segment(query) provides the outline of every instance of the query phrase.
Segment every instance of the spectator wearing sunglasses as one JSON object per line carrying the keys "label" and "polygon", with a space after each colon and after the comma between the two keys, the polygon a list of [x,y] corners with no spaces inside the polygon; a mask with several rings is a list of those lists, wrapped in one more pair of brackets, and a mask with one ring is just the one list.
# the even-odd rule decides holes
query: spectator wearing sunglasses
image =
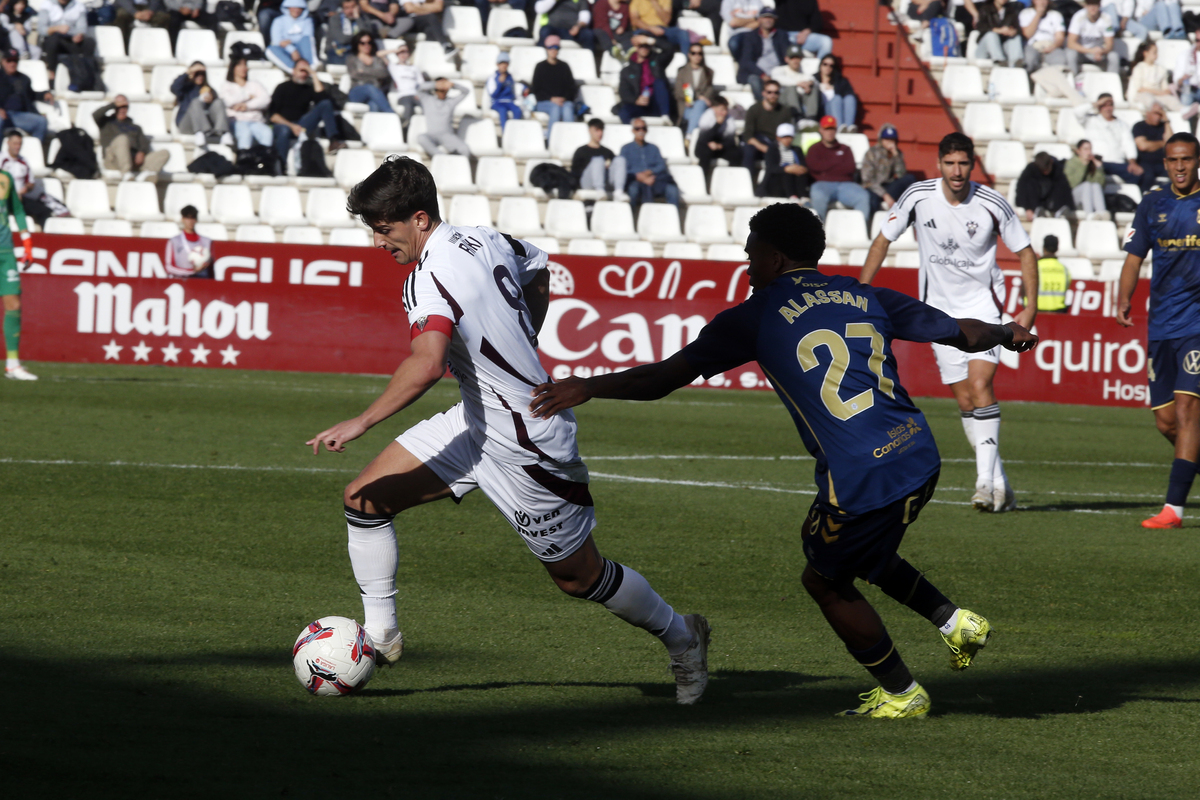
{"label": "spectator wearing sunglasses", "polygon": [[688,62],[681,67],[677,73],[674,84],[674,92],[678,113],[678,122],[686,122],[686,134],[690,135],[698,126],[701,117],[711,105],[716,96],[716,92],[713,82],[713,71],[705,64],[703,47],[698,44],[691,44],[688,51]]}
{"label": "spectator wearing sunglasses", "polygon": [[372,112],[392,112],[386,93],[392,87],[392,80],[386,62],[377,53],[373,37],[368,33],[360,33],[355,40],[355,53],[346,59],[347,72],[351,80],[351,87],[347,96],[350,101],[367,104]]}
{"label": "spectator wearing sunglasses", "polygon": [[680,207],[680,196],[678,188],[668,170],[667,165],[656,145],[646,142],[647,124],[643,119],[636,119],[632,124],[633,141],[623,146],[619,155],[626,162],[626,190],[635,218],[642,203],[661,197],[678,208]]}
{"label": "spectator wearing sunglasses", "polygon": [[780,85],[772,80],[763,84],[761,101],[752,105],[746,113],[742,134],[743,142],[743,152],[742,165],[753,172],[756,162],[762,159],[771,147],[776,146],[776,132],[781,124],[793,122],[793,111],[780,103]]}
{"label": "spectator wearing sunglasses", "polygon": [[618,90],[620,101],[617,111],[622,122],[628,124],[634,118],[652,116],[664,116],[669,114],[670,90],[664,74],[676,51],[669,41],[644,35],[635,35],[632,40],[636,51],[630,55],[629,62],[620,72]]}
{"label": "spectator wearing sunglasses", "polygon": [[185,73],[176,78],[169,89],[177,100],[175,123],[182,134],[194,135],[196,147],[204,148],[212,140],[227,146],[233,146],[234,142],[223,101],[208,82],[206,68],[203,62],[197,61],[191,64]]}

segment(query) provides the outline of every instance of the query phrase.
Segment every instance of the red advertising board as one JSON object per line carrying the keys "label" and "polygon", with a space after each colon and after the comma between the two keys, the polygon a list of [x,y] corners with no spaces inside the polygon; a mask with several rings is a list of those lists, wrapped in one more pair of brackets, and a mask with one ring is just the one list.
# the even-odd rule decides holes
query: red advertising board
{"label": "red advertising board", "polygon": [[[408,327],[400,292],[409,268],[398,266],[382,251],[365,248],[214,242],[215,280],[170,280],[162,267],[165,241],[151,239],[36,235],[32,269],[23,274],[23,357],[34,360],[389,374],[408,353]],[[552,256],[551,305],[539,339],[543,361],[553,376],[587,375],[667,358],[695,337],[708,318],[748,296],[745,264],[708,261]],[[1146,406],[1144,313],[1135,328],[1121,329],[1111,317],[1113,285],[1087,281],[1072,282],[1068,313],[1040,315],[1037,327],[1043,343],[1031,354],[1005,353],[996,384],[1002,399],[1106,405]],[[903,383],[916,396],[945,396],[928,346],[895,342]],[[716,388],[767,388],[758,367],[748,365],[706,382]],[[882,269],[877,284],[915,295],[916,269]],[[1008,312],[1017,308],[1020,277],[1008,275]],[[856,268],[831,268],[854,276]],[[1138,298],[1149,296],[1143,284]]]}

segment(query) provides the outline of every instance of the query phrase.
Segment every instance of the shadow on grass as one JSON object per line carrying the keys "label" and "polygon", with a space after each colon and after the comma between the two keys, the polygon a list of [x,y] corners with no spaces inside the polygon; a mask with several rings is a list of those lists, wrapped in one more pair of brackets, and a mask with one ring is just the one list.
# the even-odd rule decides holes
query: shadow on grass
{"label": "shadow on grass", "polygon": [[1122,501],[1055,502],[1051,504],[1037,505],[1019,505],[1018,512],[1046,513],[1080,511],[1100,511],[1148,509],[1152,514],[1154,508],[1161,508],[1161,504],[1157,505],[1151,500],[1136,502]]}
{"label": "shadow on grass", "polygon": [[[689,709],[673,704],[671,683],[541,682],[481,682],[410,691],[379,686],[347,700],[310,698],[299,691],[280,700],[273,670],[269,698],[250,700],[254,685],[265,685],[259,665],[281,665],[277,654],[216,653],[210,661],[164,660],[168,665],[212,664],[204,684],[145,681],[145,661],[123,678],[121,662],[46,662],[20,658],[11,652],[3,655],[8,676],[21,676],[7,691],[0,720],[0,762],[5,763],[5,793],[13,797],[39,797],[45,789],[60,797],[321,797],[348,792],[376,797],[437,798],[619,798],[633,800],[734,800],[762,794],[737,785],[733,774],[714,772],[717,783],[700,782],[689,761],[724,751],[726,735],[750,741],[767,729],[814,733],[814,726],[848,725],[829,716],[851,702],[841,676],[814,676],[779,670],[715,673],[703,702]],[[1058,714],[1095,714],[1135,701],[1185,703],[1200,684],[1200,658],[1072,666],[1068,668],[1005,673],[994,667],[961,675],[928,675],[922,680],[933,696],[935,713],[949,720],[962,715],[1033,719]],[[578,691],[593,688],[635,688],[656,702]],[[427,692],[444,693],[451,701],[436,708],[407,701]],[[504,689],[542,686],[546,691],[505,697]],[[497,696],[472,706],[471,692],[495,692]],[[794,798],[817,797],[798,785]]]}

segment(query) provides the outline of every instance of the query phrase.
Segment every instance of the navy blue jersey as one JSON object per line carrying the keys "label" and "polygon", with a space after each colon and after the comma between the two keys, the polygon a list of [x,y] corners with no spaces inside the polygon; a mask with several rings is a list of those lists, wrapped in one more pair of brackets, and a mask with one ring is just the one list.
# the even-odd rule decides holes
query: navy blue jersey
{"label": "navy blue jersey", "polygon": [[1143,258],[1153,249],[1153,268],[1151,280],[1148,337],[1152,342],[1200,335],[1200,190],[1186,196],[1179,196],[1173,188],[1164,190],[1156,186],[1146,194],[1139,205],[1133,224],[1126,237],[1124,251]]}
{"label": "navy blue jersey", "polygon": [[816,458],[817,499],[854,515],[881,508],[922,486],[940,469],[940,458],[926,420],[900,384],[890,343],[894,338],[923,342],[954,339],[961,333],[957,321],[937,309],[895,291],[863,285],[851,277],[823,275],[812,269],[788,272],[738,306],[718,314],[682,352],[690,364],[707,377],[756,360],[790,412],[807,450]]}

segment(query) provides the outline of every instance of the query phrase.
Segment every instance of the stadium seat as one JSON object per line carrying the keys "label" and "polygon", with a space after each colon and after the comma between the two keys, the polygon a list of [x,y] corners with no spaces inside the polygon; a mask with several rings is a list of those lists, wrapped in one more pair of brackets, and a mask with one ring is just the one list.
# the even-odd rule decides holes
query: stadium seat
{"label": "stadium seat", "polygon": [[817,263],[823,265],[842,265],[843,259],[837,249],[830,247],[826,247]]}
{"label": "stadium seat", "polygon": [[566,199],[552,199],[547,202],[544,226],[547,234],[560,239],[587,238],[591,236],[587,223],[587,219],[584,205],[581,201]]}
{"label": "stadium seat", "polygon": [[274,230],[270,225],[256,224],[248,224],[244,225],[239,225],[235,232],[235,241],[242,242],[275,243],[276,241]]}
{"label": "stadium seat", "polygon": [[746,262],[746,254],[742,245],[734,244],[714,244],[709,246],[706,255],[706,260],[711,260],[741,262]]}
{"label": "stadium seat", "polygon": [[372,243],[372,236],[370,230],[360,227],[352,228],[336,228],[330,231],[328,244],[336,246],[349,246],[370,247]]}
{"label": "stadium seat", "polygon": [[214,221],[208,210],[207,192],[204,186],[196,183],[172,183],[168,185],[163,202],[163,212],[168,220],[177,220],[183,207],[189,205],[194,206],[198,212],[198,221]]}
{"label": "stadium seat", "polygon": [[662,125],[660,126],[648,126],[646,141],[657,146],[663,158],[670,164],[689,164],[694,163],[692,158],[687,155],[683,134],[681,129],[674,125]]}
{"label": "stadium seat", "polygon": [[176,61],[186,66],[194,62],[199,61],[211,66],[219,66],[223,64],[218,47],[217,38],[213,31],[205,29],[185,29],[179,32],[175,47]]}
{"label": "stadium seat", "polygon": [[870,147],[870,143],[868,138],[865,134],[859,133],[839,133],[837,139],[841,143],[849,147],[854,156],[856,165],[861,167],[863,158]]}
{"label": "stadium seat", "polygon": [[504,37],[504,33],[513,28],[520,28],[528,30],[528,25],[524,11],[505,7],[491,8],[487,25],[486,34],[489,41],[502,46],[510,46],[515,43],[528,43],[530,39],[511,39]]}
{"label": "stadium seat", "polygon": [[985,170],[999,180],[1016,180],[1027,165],[1025,144],[1015,141],[994,140],[988,143],[985,161]]}
{"label": "stadium seat", "polygon": [[1112,221],[1086,220],[1078,223],[1075,242],[1075,249],[1083,256],[1096,261],[1101,261],[1105,259],[1121,259],[1124,255],[1119,244],[1116,227]]}
{"label": "stadium seat", "polygon": [[[265,53],[266,47],[263,33],[257,30],[252,30],[242,31],[234,30],[227,32],[224,39],[222,56],[225,60],[229,60],[229,53],[233,45],[239,42],[244,42],[257,45],[262,48]],[[268,62],[262,61],[258,62],[252,61],[247,64],[264,64]]]}
{"label": "stadium seat", "polygon": [[571,69],[573,78],[577,81],[582,81],[585,85],[598,84],[599,78],[596,69],[595,55],[592,51],[581,48],[562,48],[560,52],[560,60],[568,65]]}
{"label": "stadium seat", "polygon": [[457,226],[470,226],[493,227],[490,202],[486,197],[478,195],[458,194],[450,199],[449,224]]}
{"label": "stadium seat", "polygon": [[537,201],[529,197],[505,197],[500,200],[496,223],[498,229],[517,237],[541,236],[546,233],[539,221]]}
{"label": "stadium seat", "polygon": [[30,78],[31,87],[35,93],[43,93],[49,90],[49,78],[45,63],[39,59],[23,59],[18,62],[18,70],[26,75]]}
{"label": "stadium seat", "polygon": [[679,189],[683,202],[687,204],[708,204],[713,201],[705,186],[705,180],[702,168],[697,165],[673,165],[668,168]]}
{"label": "stadium seat", "polygon": [[1094,280],[1104,282],[1114,282],[1120,280],[1124,259],[1111,258],[1101,261]]}
{"label": "stadium seat", "polygon": [[827,213],[825,224],[827,246],[846,251],[856,248],[870,246],[870,240],[868,239],[866,221],[859,211],[851,209],[830,209]]}
{"label": "stadium seat", "polygon": [[972,102],[967,104],[962,118],[963,132],[978,142],[993,139],[1008,139],[1008,132],[1004,124],[1003,109],[998,103],[984,102]]}
{"label": "stadium seat", "polygon": [[179,234],[180,230],[178,224],[170,220],[165,221],[155,221],[143,223],[138,234],[139,238],[169,239]]}
{"label": "stadium seat", "polygon": [[713,29],[712,22],[707,17],[699,16],[686,16],[682,14],[677,18],[676,25],[684,30],[696,32],[700,38],[707,39],[712,42],[717,42],[716,34]]}
{"label": "stadium seat", "polygon": [[80,100],[76,106],[74,124],[89,134],[98,145],[100,143],[99,130],[93,118],[93,113],[108,104],[108,101],[100,100]]}
{"label": "stadium seat", "polygon": [[459,73],[452,60],[448,60],[445,52],[440,44],[431,40],[417,42],[412,55],[412,64],[433,79],[441,77],[458,78]]}
{"label": "stadium seat", "polygon": [[720,53],[706,56],[706,63],[713,71],[713,82],[715,86],[733,89],[739,85],[736,79],[737,67],[731,55]]}
{"label": "stadium seat", "polygon": [[675,205],[668,203],[656,203],[648,202],[641,205],[638,212],[637,229],[640,238],[648,242],[659,243],[686,240],[681,231],[680,227],[679,210]]}
{"label": "stadium seat", "polygon": [[731,227],[731,235],[733,239],[733,243],[739,247],[744,247],[750,233],[749,226],[750,219],[760,210],[760,206],[755,205],[753,206],[741,206],[734,208],[733,217]]}
{"label": "stadium seat", "polygon": [[319,228],[312,226],[288,226],[284,228],[281,240],[283,244],[302,244],[319,245],[323,244],[323,240],[321,232]]}
{"label": "stadium seat", "polygon": [[548,149],[553,157],[560,159],[565,163],[570,163],[576,150],[589,142],[589,137],[587,122],[560,122],[555,125],[551,131]]}
{"label": "stadium seat", "polygon": [[1042,105],[1017,105],[1012,109],[1010,125],[1012,137],[1017,140],[1027,143],[1045,141],[1054,139],[1053,127],[1049,109]]}
{"label": "stadium seat", "polygon": [[125,63],[106,65],[103,71],[102,78],[106,86],[108,96],[125,95],[130,102],[137,102],[148,101],[152,98],[146,88],[143,68],[140,65]]}
{"label": "stadium seat", "polygon": [[337,151],[333,172],[338,185],[345,189],[349,189],[373,173],[377,167],[375,156],[369,149],[347,149]]}
{"label": "stadium seat", "polygon": [[541,123],[536,120],[510,120],[505,127],[502,138],[502,147],[504,154],[518,159],[539,158],[544,158],[550,155],[545,145],[545,134]]}
{"label": "stadium seat", "polygon": [[567,254],[571,255],[588,256],[608,256],[608,249],[603,240],[591,238],[573,238],[568,243]]}
{"label": "stadium seat", "polygon": [[1082,83],[1082,92],[1089,102],[1094,102],[1100,94],[1108,93],[1113,96],[1115,106],[1126,106],[1121,76],[1115,73],[1086,71],[1081,73]]}
{"label": "stadium seat", "polygon": [[[419,139],[426,131],[427,120],[423,114],[416,114],[410,119],[406,133],[407,140],[411,145],[411,149],[417,153],[429,156],[434,155],[425,153],[424,147],[420,143]],[[420,158],[420,155],[416,155],[415,158]]]}
{"label": "stadium seat", "polygon": [[1039,250],[1046,235],[1055,235],[1060,243],[1059,255],[1074,256],[1078,253],[1073,245],[1073,239],[1069,223],[1065,218],[1036,217],[1033,221],[1030,231],[1031,242],[1036,243],[1034,249]]}
{"label": "stadium seat", "polygon": [[687,57],[685,53],[677,51],[672,55],[672,58],[665,70],[665,75],[669,83],[673,84],[680,68],[687,63]]}
{"label": "stadium seat", "polygon": [[525,240],[535,247],[550,255],[555,255],[560,253],[560,249],[557,240],[551,237],[539,236],[528,236]]}
{"label": "stadium seat", "polygon": [[151,152],[164,150],[169,153],[169,157],[161,172],[166,173],[176,173],[172,178],[176,180],[182,179],[186,180],[192,177],[187,170],[187,163],[182,144],[175,142],[159,142],[151,144]]}
{"label": "stadium seat", "polygon": [[493,44],[468,44],[462,51],[463,66],[462,71],[463,76],[475,83],[483,84],[496,70],[496,61],[500,51],[499,47]]}
{"label": "stadium seat", "polygon": [[146,67],[178,63],[172,53],[171,43],[167,30],[163,28],[147,27],[149,28],[134,28],[129,41],[129,57],[133,62]]}
{"label": "stadium seat", "polygon": [[73,216],[84,220],[109,219],[116,217],[109,204],[107,186],[103,180],[93,180],[78,179],[70,181],[67,187],[66,203]]}
{"label": "stadium seat", "polygon": [[895,254],[893,266],[900,268],[920,268],[920,255],[918,251],[914,250],[900,251]]}
{"label": "stadium seat", "polygon": [[859,267],[864,266],[867,257],[869,253],[869,248],[856,248],[851,250],[845,260],[845,266],[855,266]]}
{"label": "stadium seat", "polygon": [[531,84],[534,70],[537,64],[547,59],[544,48],[532,45],[513,46],[509,52],[510,58],[509,71],[516,81]]}
{"label": "stadium seat", "polygon": [[488,40],[484,33],[480,14],[477,8],[467,5],[456,5],[447,7],[444,19],[445,31],[452,42],[457,45],[484,43]]}
{"label": "stadium seat", "polygon": [[438,188],[443,194],[462,193],[473,193],[478,190],[472,179],[469,159],[465,156],[439,153],[433,156],[430,170]]}
{"label": "stadium seat", "polygon": [[[85,235],[85,225],[82,219],[74,217],[50,217],[46,221],[43,232],[48,234],[81,235]],[[118,234],[98,234],[94,232],[94,235],[120,235]],[[97,220],[100,221],[116,221],[114,220]]]}
{"label": "stadium seat", "polygon": [[359,224],[351,219],[347,210],[347,194],[340,188],[310,188],[306,200],[306,217],[313,226],[324,228],[347,227],[354,227]]}
{"label": "stadium seat", "polygon": [[115,205],[116,217],[134,222],[153,221],[163,220],[164,214],[159,210],[157,187],[154,183],[127,181],[120,183],[117,187]]}
{"label": "stadium seat", "polygon": [[263,223],[277,227],[296,226],[307,226],[307,220],[302,211],[299,194],[295,186],[264,186],[261,191],[259,202],[259,216]]}
{"label": "stadium seat", "polygon": [[217,222],[212,222],[206,223],[202,222],[198,222],[195,227],[195,231],[200,235],[205,236],[215,241],[226,241],[229,239],[228,230],[224,224]]}
{"label": "stadium seat", "polygon": [[594,204],[591,222],[592,235],[607,241],[615,241],[637,239],[638,236],[634,228],[631,208],[628,202],[599,201]]}
{"label": "stadium seat", "polygon": [[580,87],[580,93],[584,104],[590,108],[589,117],[597,117],[606,122],[616,122],[619,118],[611,112],[616,103],[616,95],[611,87],[603,85],[585,85]]}
{"label": "stadium seat", "polygon": [[663,250],[662,257],[670,259],[693,260],[701,260],[704,258],[703,253],[703,248],[699,244],[691,242],[673,242],[665,244]]}
{"label": "stadium seat", "polygon": [[600,143],[618,155],[622,147],[627,144],[633,141],[633,136],[631,125],[618,123],[618,124],[607,124]]}
{"label": "stadium seat", "polygon": [[1027,71],[1022,68],[997,67],[992,68],[989,75],[989,95],[1003,105],[1032,104],[1033,100],[1030,88],[1030,81]]}
{"label": "stadium seat", "polygon": [[472,155],[477,158],[484,157],[500,156],[502,152],[496,134],[496,124],[490,119],[478,119],[465,126],[465,133],[460,125],[460,132]]}
{"label": "stadium seat", "polygon": [[176,78],[185,72],[185,68],[178,65],[160,65],[154,67],[151,73],[149,98],[169,108],[173,106],[176,101],[174,96],[170,91],[170,87]]}
{"label": "stadium seat", "polygon": [[685,237],[692,242],[700,244],[725,243],[730,242],[726,222],[725,209],[718,205],[690,205],[687,210],[684,228]]}
{"label": "stadium seat", "polygon": [[941,82],[941,91],[946,98],[956,103],[967,103],[987,100],[987,96],[984,91],[981,73],[979,67],[972,65],[952,64],[945,67]]}
{"label": "stadium seat", "polygon": [[28,162],[30,170],[35,177],[41,177],[47,175],[49,171],[47,167],[41,142],[29,135],[23,138],[19,154]]}
{"label": "stadium seat", "polygon": [[616,242],[613,255],[617,257],[651,258],[654,257],[654,247],[649,241],[639,240],[623,240]]}
{"label": "stadium seat", "polygon": [[[917,249],[918,245],[915,237],[914,228],[910,224],[898,239],[890,244],[889,252]],[[883,223],[889,212],[880,210],[873,215],[869,238],[873,242],[878,235]]]}
{"label": "stadium seat", "polygon": [[169,134],[164,115],[164,107],[154,102],[147,102],[137,103],[131,102],[129,108],[129,117],[142,128],[144,134],[153,141],[172,141],[173,137]]}
{"label": "stadium seat", "polygon": [[[1068,275],[1071,280],[1092,280],[1095,276],[1095,271],[1091,259],[1080,257],[1060,257],[1059,261],[1067,271]],[[1034,249],[1041,252],[1043,244],[1037,241],[1034,245]]]}
{"label": "stadium seat", "polygon": [[759,199],[754,194],[750,171],[743,167],[715,167],[712,173],[710,191],[713,201],[726,207],[757,204]]}
{"label": "stadium seat", "polygon": [[1058,113],[1055,130],[1057,139],[1073,145],[1082,139],[1089,138],[1073,110],[1069,108],[1062,108]]}
{"label": "stadium seat", "polygon": [[381,112],[369,112],[363,115],[361,122],[361,135],[365,146],[374,152],[383,153],[402,153],[408,150],[402,129],[400,119],[395,113]]}
{"label": "stadium seat", "polygon": [[[277,68],[272,66],[268,67],[251,68],[248,73],[248,80],[254,80],[262,84],[269,94],[273,92],[276,87],[288,79],[287,75]],[[251,65],[263,62],[250,62]]]}
{"label": "stadium seat", "polygon": [[[91,235],[100,236],[133,237],[133,231],[131,222],[124,219],[104,219],[93,222]],[[71,218],[53,218],[47,219],[47,225],[60,219],[66,220]],[[72,220],[79,223],[79,234],[83,233],[82,220]],[[67,232],[61,231],[45,230],[44,232]]]}
{"label": "stadium seat", "polygon": [[129,59],[126,52],[124,39],[121,29],[115,26],[96,26],[92,30],[96,45],[96,53],[103,64],[108,65],[128,63]]}
{"label": "stadium seat", "polygon": [[525,193],[520,185],[515,160],[509,157],[501,156],[497,157],[485,157],[478,160],[476,168],[476,184],[481,193],[491,196],[519,196]]}

